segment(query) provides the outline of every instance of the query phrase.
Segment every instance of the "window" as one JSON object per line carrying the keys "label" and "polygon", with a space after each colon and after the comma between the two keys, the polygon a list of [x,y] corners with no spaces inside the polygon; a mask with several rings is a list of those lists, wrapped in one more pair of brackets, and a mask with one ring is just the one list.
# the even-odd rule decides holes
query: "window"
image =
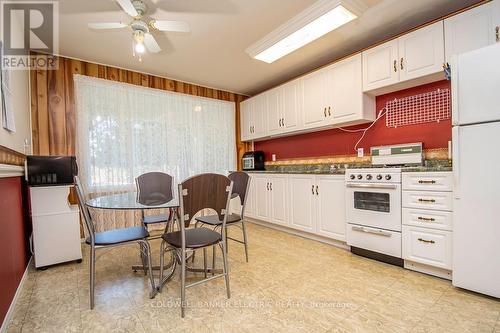
{"label": "window", "polygon": [[235,103],[152,89],[83,76],[75,75],[75,85],[77,112],[77,156],[82,182],[90,192],[111,192],[135,189],[135,177],[145,172],[160,171],[171,174],[179,182],[192,175],[205,172],[212,172],[225,174],[236,168]]}

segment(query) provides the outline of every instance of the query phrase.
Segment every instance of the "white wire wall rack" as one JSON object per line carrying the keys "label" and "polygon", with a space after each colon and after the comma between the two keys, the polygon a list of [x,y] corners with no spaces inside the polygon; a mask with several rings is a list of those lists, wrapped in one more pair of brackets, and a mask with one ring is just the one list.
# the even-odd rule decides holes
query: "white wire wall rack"
{"label": "white wire wall rack", "polygon": [[437,89],[437,90],[416,95],[393,100],[386,103],[386,126],[390,128],[433,122],[438,122],[451,118],[451,96],[450,89]]}

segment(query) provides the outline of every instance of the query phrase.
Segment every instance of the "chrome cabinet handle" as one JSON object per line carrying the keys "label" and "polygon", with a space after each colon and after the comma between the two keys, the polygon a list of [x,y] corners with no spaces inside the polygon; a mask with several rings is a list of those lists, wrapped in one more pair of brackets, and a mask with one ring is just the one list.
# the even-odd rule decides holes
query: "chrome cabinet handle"
{"label": "chrome cabinet handle", "polygon": [[315,194],[314,189],[314,185],[312,185],[312,194],[314,195]]}
{"label": "chrome cabinet handle", "polygon": [[435,220],[434,218],[418,217],[418,220],[428,222],[434,222]]}
{"label": "chrome cabinet handle", "polygon": [[397,72],[397,60],[394,60],[394,65],[393,63],[394,68],[394,72]]}
{"label": "chrome cabinet handle", "polygon": [[430,244],[434,244],[436,242],[433,240],[427,240],[422,238],[418,238],[418,241]]}
{"label": "chrome cabinet handle", "polygon": [[281,124],[281,119],[279,119],[279,127],[283,126]]}
{"label": "chrome cabinet handle", "polygon": [[316,186],[316,195],[319,195],[318,188],[318,186]]}
{"label": "chrome cabinet handle", "polygon": [[324,111],[324,116],[327,117],[327,109],[325,106]]}
{"label": "chrome cabinet handle", "polygon": [[267,189],[269,192],[269,183],[267,183]]}
{"label": "chrome cabinet handle", "polygon": [[404,68],[404,58],[401,58],[400,61],[400,65],[402,71]]}
{"label": "chrome cabinet handle", "polygon": [[421,184],[436,184],[436,181],[434,180],[419,180],[418,183]]}
{"label": "chrome cabinet handle", "polygon": [[500,26],[496,26],[495,30],[496,38],[496,42],[500,42]]}
{"label": "chrome cabinet handle", "polygon": [[284,118],[282,118],[282,125],[284,128]]}
{"label": "chrome cabinet handle", "polygon": [[331,116],[331,107],[328,107],[328,115]]}
{"label": "chrome cabinet handle", "polygon": [[272,183],[269,183],[270,190],[272,191]]}
{"label": "chrome cabinet handle", "polygon": [[435,203],[437,201],[434,199],[425,199],[419,198],[418,201],[421,202],[431,203]]}

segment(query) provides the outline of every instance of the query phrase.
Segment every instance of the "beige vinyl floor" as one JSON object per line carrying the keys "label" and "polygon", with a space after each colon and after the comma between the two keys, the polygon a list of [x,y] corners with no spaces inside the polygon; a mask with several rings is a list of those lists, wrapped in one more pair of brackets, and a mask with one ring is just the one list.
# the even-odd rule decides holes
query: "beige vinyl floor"
{"label": "beige vinyl floor", "polygon": [[[456,288],[448,281],[363,258],[341,249],[253,224],[249,224],[250,262],[246,264],[242,246],[233,242],[229,244],[231,299],[227,300],[223,279],[189,289],[187,293],[188,307],[185,318],[181,319],[179,306],[180,294],[179,273],[155,299],[149,299],[149,282],[142,272],[133,273],[129,266],[138,263],[138,245],[102,251],[97,264],[96,307],[90,311],[88,296],[88,248],[84,246],[84,260],[82,264],[73,263],[56,266],[43,271],[31,269],[8,327],[8,332],[244,332],[500,332],[500,301]],[[155,261],[158,261],[159,241],[152,241]],[[190,281],[202,278],[202,274],[188,274]],[[202,257],[198,255],[194,264],[200,266]]]}

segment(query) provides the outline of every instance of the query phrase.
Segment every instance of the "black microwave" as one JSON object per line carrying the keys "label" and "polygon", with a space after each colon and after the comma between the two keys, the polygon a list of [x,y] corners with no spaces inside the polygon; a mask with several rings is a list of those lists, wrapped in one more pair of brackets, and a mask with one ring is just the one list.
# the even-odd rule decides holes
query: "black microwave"
{"label": "black microwave", "polygon": [[264,159],[264,152],[262,151],[250,151],[252,152],[247,152],[243,154],[242,161],[242,169],[245,170],[265,170]]}
{"label": "black microwave", "polygon": [[78,173],[78,169],[75,156],[27,156],[26,161],[26,179],[29,186],[47,186],[70,185],[74,184],[74,178]]}

